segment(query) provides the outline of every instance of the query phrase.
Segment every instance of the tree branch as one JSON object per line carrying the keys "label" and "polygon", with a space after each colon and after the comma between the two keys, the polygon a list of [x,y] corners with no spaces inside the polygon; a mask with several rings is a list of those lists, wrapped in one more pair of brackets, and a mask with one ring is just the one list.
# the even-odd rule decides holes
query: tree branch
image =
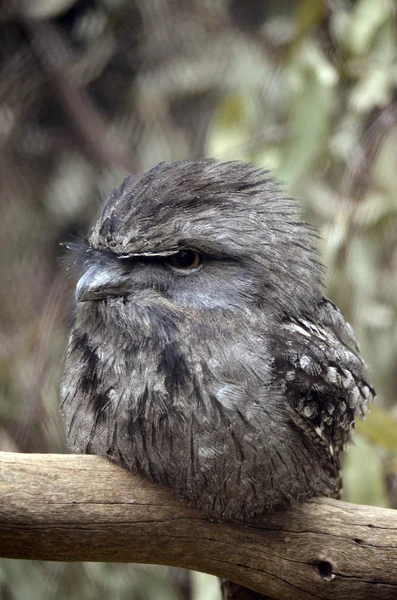
{"label": "tree branch", "polygon": [[299,600],[328,599],[336,600],[389,599],[397,598],[397,511],[351,504],[329,499],[317,499],[295,506],[286,512],[278,512],[250,526],[211,522],[197,510],[186,506],[168,490],[151,484],[96,456],[54,455],[32,455],[0,452],[0,557],[68,561],[102,561],[148,563],[173,565],[210,573],[236,582],[276,598]]}

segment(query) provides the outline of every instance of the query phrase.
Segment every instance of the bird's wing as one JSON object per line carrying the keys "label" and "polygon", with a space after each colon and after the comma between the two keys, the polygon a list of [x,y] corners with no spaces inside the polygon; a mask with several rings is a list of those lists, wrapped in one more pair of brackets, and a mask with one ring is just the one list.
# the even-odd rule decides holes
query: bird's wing
{"label": "bird's wing", "polygon": [[[284,321],[274,344],[274,371],[277,378],[282,384],[285,396],[289,402],[291,419],[303,432],[307,436],[322,446],[326,452],[326,460],[335,465],[335,471],[340,467],[338,457],[344,446],[350,439],[354,424],[355,417],[361,417],[366,413],[368,401],[375,393],[366,378],[364,361],[349,347],[348,342],[356,347],[354,336],[349,329],[339,311],[333,318],[330,313],[320,326],[307,319]],[[330,310],[327,306],[323,306],[325,312]]]}

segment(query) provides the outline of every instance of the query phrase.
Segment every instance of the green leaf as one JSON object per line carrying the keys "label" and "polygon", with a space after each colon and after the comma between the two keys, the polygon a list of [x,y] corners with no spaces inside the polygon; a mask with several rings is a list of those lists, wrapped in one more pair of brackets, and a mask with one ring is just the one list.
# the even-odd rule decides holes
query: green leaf
{"label": "green leaf", "polygon": [[366,440],[389,452],[397,455],[397,419],[393,418],[390,414],[383,409],[377,406],[373,406],[369,415],[364,421],[357,422],[356,427],[356,431]]}
{"label": "green leaf", "polygon": [[292,189],[301,178],[309,173],[313,166],[322,156],[325,150],[331,120],[335,105],[336,91],[338,75],[321,50],[315,43],[306,40],[294,55],[290,67],[290,78],[294,92],[291,102],[289,124],[290,138],[285,146],[280,168],[277,174],[280,179],[288,182]]}
{"label": "green leaf", "polygon": [[367,441],[364,437],[357,435],[356,444],[350,447],[346,455],[344,466],[342,473],[343,487],[343,500],[359,504],[365,504],[375,506],[387,506],[387,495],[381,459],[374,446]]}
{"label": "green leaf", "polygon": [[297,12],[297,19],[299,30],[299,36],[303,36],[311,29],[320,22],[327,12],[326,4],[317,0],[301,0],[298,5]]}

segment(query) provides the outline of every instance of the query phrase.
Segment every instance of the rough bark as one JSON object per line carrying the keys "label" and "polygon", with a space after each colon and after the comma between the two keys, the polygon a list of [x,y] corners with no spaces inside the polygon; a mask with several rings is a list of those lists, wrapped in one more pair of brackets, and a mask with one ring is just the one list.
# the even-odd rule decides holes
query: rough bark
{"label": "rough bark", "polygon": [[198,510],[188,507],[168,490],[151,484],[96,456],[50,455],[0,453],[0,556],[10,558],[70,561],[105,561],[165,564],[203,571],[236,582],[272,597],[287,600],[311,600],[317,598],[334,600],[397,599],[397,511],[350,504],[330,499],[317,499],[295,506],[288,511],[275,513],[249,526],[208,521]]}

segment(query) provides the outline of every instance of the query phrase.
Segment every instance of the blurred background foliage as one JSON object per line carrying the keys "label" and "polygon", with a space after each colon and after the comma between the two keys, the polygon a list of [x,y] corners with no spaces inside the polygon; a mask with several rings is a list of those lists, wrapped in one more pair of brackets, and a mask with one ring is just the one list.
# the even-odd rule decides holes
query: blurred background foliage
{"label": "blurred background foliage", "polygon": [[[61,242],[88,230],[104,198],[127,172],[138,173],[159,162],[208,155],[226,159],[242,159],[270,169],[284,182],[287,192],[301,201],[306,218],[320,229],[320,244],[327,270],[328,293],[355,328],[379,398],[367,419],[357,425],[356,445],[349,450],[344,464],[344,496],[345,500],[397,508],[397,18],[397,6],[392,0],[0,0],[0,179],[2,256],[0,266],[0,450],[28,452],[65,452],[65,443],[58,411],[58,393],[73,286],[60,265]],[[165,568],[121,565],[36,563],[0,560],[0,600],[94,599],[173,600],[184,598],[184,587]],[[215,600],[218,596],[215,579],[196,573],[192,585],[195,600]]]}

